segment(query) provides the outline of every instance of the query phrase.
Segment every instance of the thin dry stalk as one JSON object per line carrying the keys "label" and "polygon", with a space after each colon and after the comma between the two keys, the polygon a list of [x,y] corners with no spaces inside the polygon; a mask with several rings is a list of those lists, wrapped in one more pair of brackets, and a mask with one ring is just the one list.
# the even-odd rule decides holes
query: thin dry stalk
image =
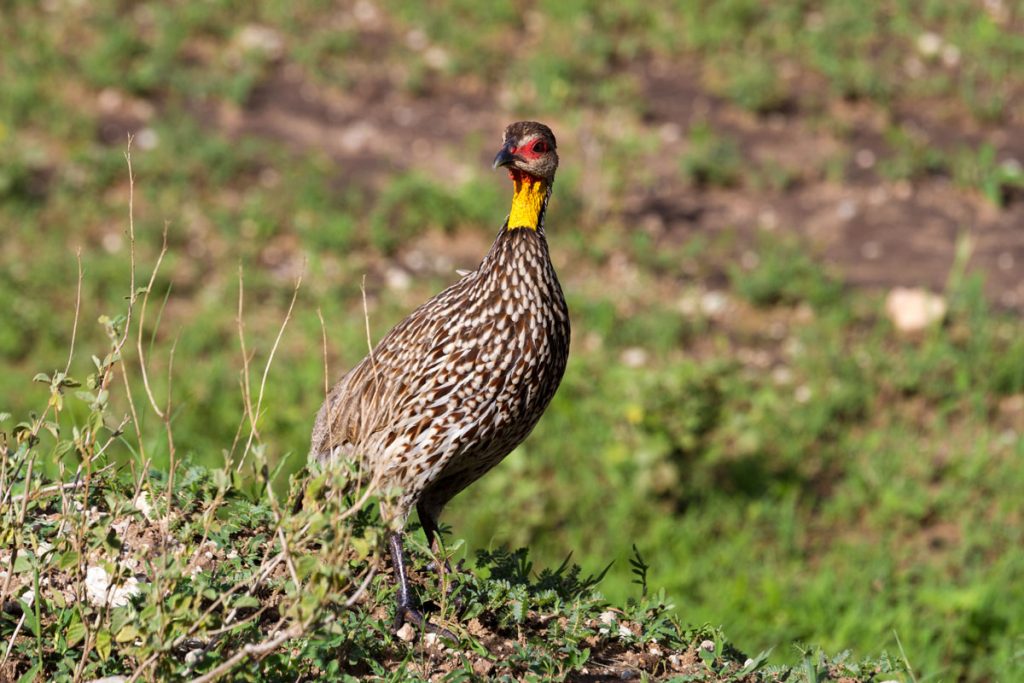
{"label": "thin dry stalk", "polygon": [[16,625],[7,646],[3,657],[0,661],[0,667],[2,667],[7,661],[13,648],[15,642],[27,617],[27,612],[24,612]]}
{"label": "thin dry stalk", "polygon": [[[69,372],[73,360],[74,350],[81,310],[81,300],[83,273],[81,258],[81,250],[76,251],[77,270],[76,293],[76,300],[73,318],[72,334],[68,357],[64,372],[65,378]],[[29,452],[25,476],[26,490],[21,500],[22,504],[15,522],[15,528],[22,529],[24,525],[29,501],[32,497],[30,489],[35,456],[34,450]],[[34,422],[30,431],[29,443],[34,442],[38,437],[39,432],[49,414],[50,410],[59,411],[54,402],[49,401],[42,413]],[[14,575],[13,571],[7,573],[3,586],[0,590],[0,605],[7,600]],[[13,494],[13,479],[12,486],[4,490],[0,499],[0,510],[4,509]],[[13,567],[19,553],[20,543],[20,533],[15,538],[10,562]]]}
{"label": "thin dry stalk", "polygon": [[329,381],[330,375],[329,371],[328,352],[326,327],[321,308],[317,307],[317,314],[320,325],[322,338],[322,356],[323,362],[324,396],[325,402],[329,396],[330,386]]}
{"label": "thin dry stalk", "polygon": [[76,287],[76,297],[72,329],[67,362],[65,368],[65,375],[70,372],[71,365],[73,360],[79,322],[80,317],[83,273],[81,251],[81,246],[76,251],[77,274]]}
{"label": "thin dry stalk", "polygon": [[244,327],[244,274],[243,267],[239,263],[238,272],[238,298],[236,318],[236,328],[238,332],[243,366],[240,378],[241,389],[243,400],[243,415],[239,422],[234,439],[230,448],[225,466],[232,460],[247,419],[251,424],[255,422],[255,418],[251,414],[251,393],[249,365],[251,358],[246,346]]}
{"label": "thin dry stalk", "polygon": [[162,246],[144,293],[140,309],[136,340],[136,347],[139,359],[140,373],[143,381],[143,385],[151,406],[159,418],[164,419],[165,415],[155,399],[150,383],[146,365],[144,361],[145,355],[143,344],[144,323],[150,294],[152,290],[163,260],[167,252],[167,225],[164,226]]}
{"label": "thin dry stalk", "polygon": [[374,373],[375,382],[379,385],[380,379],[375,359],[371,335],[366,290],[366,277],[364,273],[362,278],[360,287],[361,291],[362,302],[364,317],[364,324],[368,353]]}
{"label": "thin dry stalk", "polygon": [[168,355],[166,404],[163,415],[164,430],[167,438],[168,450],[168,478],[166,490],[166,513],[162,518],[164,538],[167,537],[167,524],[171,515],[176,464],[176,451],[171,424],[171,397],[174,360],[178,340],[176,336]]}
{"label": "thin dry stalk", "polygon": [[247,405],[247,410],[250,421],[250,431],[248,439],[235,471],[240,472],[254,441],[259,438],[257,427],[257,422],[261,412],[262,403],[264,398],[267,379],[275,356],[292,315],[303,278],[300,274],[296,281],[290,303],[264,366],[256,402],[255,409],[252,408],[252,397],[251,392],[247,390],[244,399]]}

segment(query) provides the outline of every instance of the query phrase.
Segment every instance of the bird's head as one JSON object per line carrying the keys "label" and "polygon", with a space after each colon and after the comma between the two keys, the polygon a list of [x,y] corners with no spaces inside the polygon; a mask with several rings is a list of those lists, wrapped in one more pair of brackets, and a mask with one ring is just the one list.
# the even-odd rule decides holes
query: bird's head
{"label": "bird's head", "polygon": [[553,181],[558,162],[555,137],[550,128],[543,124],[531,121],[521,121],[509,125],[504,132],[502,147],[494,159],[494,168],[506,167],[514,181],[519,174],[525,174],[549,183]]}
{"label": "bird's head", "polygon": [[521,121],[509,125],[505,130],[502,147],[495,158],[493,166],[506,168],[514,185],[513,201],[508,221],[508,230],[525,227],[536,230],[542,225],[544,211],[558,164],[555,138],[550,128],[543,124],[531,121]]}

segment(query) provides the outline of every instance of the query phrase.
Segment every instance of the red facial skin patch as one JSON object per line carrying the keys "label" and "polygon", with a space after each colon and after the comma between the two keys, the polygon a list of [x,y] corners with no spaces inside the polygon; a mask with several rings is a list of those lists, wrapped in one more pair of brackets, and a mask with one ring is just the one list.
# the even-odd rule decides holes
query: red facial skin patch
{"label": "red facial skin patch", "polygon": [[540,182],[539,178],[527,172],[514,168],[508,168],[508,175],[517,185],[523,182],[533,183]]}
{"label": "red facial skin patch", "polygon": [[550,150],[545,140],[540,139],[536,139],[522,146],[510,148],[511,153],[522,157],[529,160],[533,160],[538,158]]}

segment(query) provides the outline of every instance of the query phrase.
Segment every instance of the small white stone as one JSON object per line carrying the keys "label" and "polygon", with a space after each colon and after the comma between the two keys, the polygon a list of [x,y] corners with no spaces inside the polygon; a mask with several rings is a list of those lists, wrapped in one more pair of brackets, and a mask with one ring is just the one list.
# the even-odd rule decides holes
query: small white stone
{"label": "small white stone", "polygon": [[767,231],[774,231],[779,225],[779,219],[777,213],[771,209],[763,209],[758,214],[758,227]]}
{"label": "small white stone", "polygon": [[681,129],[679,125],[675,123],[666,123],[659,127],[659,133],[661,140],[665,143],[674,143],[681,139],[682,135]]}
{"label": "small white stone", "polygon": [[885,305],[885,311],[890,320],[898,331],[905,334],[919,333],[929,327],[942,321],[945,317],[947,310],[946,300],[941,296],[920,288],[907,288],[897,287],[890,291],[886,298]]}
{"label": "small white stone", "polygon": [[90,602],[94,604],[102,605],[106,597],[106,593],[109,586],[109,578],[106,570],[101,567],[88,567],[85,582],[86,591]]}
{"label": "small white stone", "polygon": [[389,267],[385,273],[385,279],[388,287],[394,290],[401,291],[407,291],[411,285],[412,280],[409,274],[403,269],[395,267]]}
{"label": "small white stone", "polygon": [[449,63],[450,59],[447,52],[442,48],[438,46],[432,46],[425,51],[423,57],[424,63],[433,68],[440,70],[445,68]]}
{"label": "small white stone", "polygon": [[280,34],[274,29],[266,26],[255,24],[247,24],[240,29],[236,37],[237,44],[245,51],[261,53],[272,58],[277,58],[282,55],[284,48],[284,41]]}
{"label": "small white stone", "polygon": [[610,625],[616,620],[617,616],[615,612],[609,610],[601,613],[598,618],[600,622],[606,625]]}
{"label": "small white stone", "polygon": [[98,105],[102,112],[109,113],[119,110],[123,105],[124,101],[124,96],[119,90],[109,87],[101,90],[98,96]]}
{"label": "small white stone", "polygon": [[405,642],[412,642],[415,637],[415,631],[409,623],[405,623],[396,633],[397,637]]}
{"label": "small white stone", "polygon": [[705,640],[700,643],[700,649],[709,652],[715,652],[715,643],[710,640]]}
{"label": "small white stone", "polygon": [[628,638],[634,635],[632,631],[624,624],[620,624],[618,630],[619,636],[624,638]]}
{"label": "small white stone", "polygon": [[415,28],[406,33],[406,44],[411,50],[420,51],[424,49],[428,46],[429,42],[427,35],[422,29]]}
{"label": "small white stone", "polygon": [[925,32],[918,37],[917,42],[917,47],[919,52],[926,57],[933,57],[939,54],[943,44],[942,38],[937,34],[933,32]]}
{"label": "small white stone", "polygon": [[728,305],[728,298],[724,293],[717,291],[709,291],[702,295],[700,301],[700,308],[702,313],[709,317],[714,317],[723,313],[726,309]]}
{"label": "small white stone", "polygon": [[791,384],[793,380],[793,372],[788,366],[779,366],[772,370],[771,376],[775,384],[783,386]]}
{"label": "small white stone", "polygon": [[339,140],[340,145],[347,152],[358,152],[369,146],[372,141],[376,138],[378,132],[374,126],[366,121],[359,121],[354,123],[340,133]]}
{"label": "small white stone", "polygon": [[857,201],[850,199],[845,199],[840,201],[836,209],[837,215],[840,220],[847,221],[855,217],[858,211]]}
{"label": "small white stone", "polygon": [[676,305],[676,309],[684,316],[692,316],[697,314],[700,309],[698,296],[692,292],[686,292],[679,300]]}
{"label": "small white stone", "polygon": [[140,511],[147,520],[154,521],[153,511],[148,492],[144,490],[142,490],[133,502],[134,506]]}
{"label": "small white stone", "polygon": [[157,147],[159,143],[159,137],[156,131],[151,128],[144,128],[137,133],[134,138],[135,144],[141,149],[146,151],[151,150]]}
{"label": "small white stone", "polygon": [[871,149],[863,148],[856,152],[854,159],[857,166],[862,169],[869,169],[873,167],[877,160],[875,153]]}
{"label": "small white stone", "polygon": [[647,364],[648,356],[646,349],[638,347],[631,347],[626,349],[621,353],[620,358],[621,363],[627,367],[636,368],[642,367]]}
{"label": "small white stone", "polygon": [[961,53],[958,47],[947,43],[941,50],[941,60],[944,66],[948,68],[954,68],[958,66],[960,62]]}
{"label": "small white stone", "polygon": [[353,15],[360,24],[367,25],[376,23],[380,17],[380,13],[375,5],[367,0],[359,0],[353,8]]}
{"label": "small white stone", "polygon": [[99,566],[94,566],[87,569],[85,582],[87,597],[90,603],[96,606],[108,605],[114,607],[121,607],[129,604],[131,598],[140,592],[139,580],[130,576],[122,585],[111,588],[110,578],[105,569]]}

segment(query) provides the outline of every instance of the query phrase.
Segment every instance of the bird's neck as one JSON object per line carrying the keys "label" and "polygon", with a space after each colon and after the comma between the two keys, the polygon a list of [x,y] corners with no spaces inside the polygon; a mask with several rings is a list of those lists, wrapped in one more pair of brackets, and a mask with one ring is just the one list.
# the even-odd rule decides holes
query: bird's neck
{"label": "bird's neck", "polygon": [[514,189],[512,204],[507,223],[507,230],[528,229],[542,232],[545,211],[551,192],[551,183],[518,170],[513,170],[509,172],[513,181]]}

